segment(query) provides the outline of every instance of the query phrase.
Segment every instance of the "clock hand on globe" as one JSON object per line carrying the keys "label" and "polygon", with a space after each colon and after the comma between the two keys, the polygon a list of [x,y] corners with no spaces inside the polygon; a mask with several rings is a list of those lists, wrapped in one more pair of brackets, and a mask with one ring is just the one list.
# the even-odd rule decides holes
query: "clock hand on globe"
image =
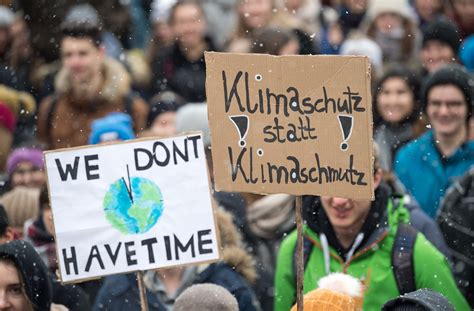
{"label": "clock hand on globe", "polygon": [[122,180],[125,186],[129,196],[132,203],[134,202],[133,197],[131,182],[130,181],[129,167],[127,164],[127,169],[128,185],[127,184],[124,177],[122,177]]}

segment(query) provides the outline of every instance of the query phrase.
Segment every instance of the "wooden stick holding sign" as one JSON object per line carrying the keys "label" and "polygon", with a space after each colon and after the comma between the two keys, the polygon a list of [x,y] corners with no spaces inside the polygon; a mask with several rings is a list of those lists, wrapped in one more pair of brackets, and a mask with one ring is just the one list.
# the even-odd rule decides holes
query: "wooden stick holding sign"
{"label": "wooden stick holding sign", "polygon": [[304,240],[303,233],[302,206],[302,196],[297,196],[295,200],[295,208],[297,232],[296,262],[297,282],[296,286],[297,302],[297,311],[303,311],[304,309],[303,293],[304,275],[304,267],[303,238]]}
{"label": "wooden stick holding sign", "polygon": [[146,289],[144,284],[143,275],[144,275],[142,271],[138,271],[137,274],[137,279],[140,297],[140,299],[141,311],[148,311],[148,306],[146,294]]}
{"label": "wooden stick holding sign", "polygon": [[274,56],[259,54],[238,54],[209,52],[205,54],[206,66],[206,89],[211,135],[215,191],[246,192],[264,194],[288,193],[296,196],[297,250],[297,284],[298,310],[303,310],[303,250],[302,195],[318,195],[335,196],[356,199],[374,199],[372,140],[372,118],[370,88],[370,73],[368,57],[318,56]]}

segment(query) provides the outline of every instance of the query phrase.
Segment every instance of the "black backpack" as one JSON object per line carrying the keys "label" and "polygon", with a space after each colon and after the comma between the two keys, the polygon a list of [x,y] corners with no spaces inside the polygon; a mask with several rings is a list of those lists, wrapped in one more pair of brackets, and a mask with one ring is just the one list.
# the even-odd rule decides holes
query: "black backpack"
{"label": "black backpack", "polygon": [[453,273],[457,281],[459,287],[466,297],[473,308],[474,306],[474,214],[474,165],[469,171],[448,189],[438,212],[437,221],[445,239],[451,251],[453,258]]}

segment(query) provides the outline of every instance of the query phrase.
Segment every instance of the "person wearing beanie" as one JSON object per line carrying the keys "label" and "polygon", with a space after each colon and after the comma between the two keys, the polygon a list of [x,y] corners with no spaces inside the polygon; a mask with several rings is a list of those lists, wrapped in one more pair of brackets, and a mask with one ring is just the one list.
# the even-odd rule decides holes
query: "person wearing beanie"
{"label": "person wearing beanie", "polygon": [[[420,215],[416,216],[407,197],[399,195],[392,190],[383,179],[383,172],[378,163],[376,150],[374,150],[375,159],[374,168],[375,201],[325,196],[303,196],[303,242],[304,276],[303,293],[307,293],[317,288],[318,281],[334,272],[343,272],[363,282],[362,310],[380,310],[385,302],[400,295],[422,288],[430,288],[443,294],[457,310],[469,310],[468,304],[457,286],[446,257],[428,241],[420,229],[429,224],[425,220],[422,226]],[[283,241],[280,246],[277,261],[275,277],[275,294],[274,311],[288,311],[296,300],[296,265],[295,261],[297,238],[297,233],[294,229]],[[331,289],[343,287],[338,285]]]}
{"label": "person wearing beanie", "polygon": [[381,311],[455,311],[455,309],[443,295],[435,291],[428,289],[420,289],[416,291],[408,293],[399,297],[390,300],[383,306]]}
{"label": "person wearing beanie", "polygon": [[150,108],[147,123],[147,130],[142,132],[139,136],[143,137],[170,137],[176,133],[176,111],[185,104],[184,98],[170,91],[165,91],[153,96],[150,102]]}
{"label": "person wearing beanie", "polygon": [[474,162],[474,141],[469,139],[469,121],[472,116],[473,104],[473,82],[469,75],[460,65],[453,64],[443,67],[427,78],[422,93],[423,109],[427,116],[431,129],[417,139],[400,149],[395,159],[394,170],[399,179],[419,203],[421,207],[429,216],[434,217],[447,188],[458,178],[464,174]]}
{"label": "person wearing beanie", "polygon": [[413,56],[416,55],[417,41],[420,36],[414,22],[414,14],[408,0],[392,0],[388,1],[370,0],[364,23],[368,37],[374,40],[379,45],[382,50],[384,63],[389,63],[410,62]]}
{"label": "person wearing beanie", "polygon": [[49,311],[52,303],[52,285],[46,268],[38,255],[32,246],[26,241],[16,240],[0,245],[0,308],[7,310],[24,310]]}
{"label": "person wearing beanie", "polygon": [[233,295],[227,290],[221,286],[213,284],[199,284],[193,285],[181,293],[176,300],[173,311],[186,311],[190,310],[197,311],[238,311],[239,309],[237,301]]}
{"label": "person wearing beanie", "polygon": [[[347,274],[341,273],[333,273],[322,278],[318,282],[318,288],[307,293],[304,297],[304,311],[310,311],[362,311],[363,295],[363,286],[359,280]],[[297,305],[295,304],[290,311],[297,311]]]}
{"label": "person wearing beanie", "polygon": [[428,73],[432,73],[447,64],[457,61],[457,57],[461,42],[461,36],[456,26],[456,25],[445,19],[438,19],[428,24],[423,30],[423,35],[422,46],[419,57],[424,68]]}
{"label": "person wearing beanie", "polygon": [[39,214],[39,203],[40,190],[36,188],[30,188],[22,186],[18,186],[3,195],[0,199],[0,203],[4,206],[9,218],[9,223],[12,228],[16,238],[23,238],[23,230],[26,222],[30,219],[35,219]]}
{"label": "person wearing beanie", "polygon": [[45,174],[43,170],[44,169],[43,154],[42,150],[36,148],[20,147],[12,151],[8,157],[6,165],[6,173],[8,177],[9,188],[12,189],[18,186],[23,186],[35,188],[40,188],[45,182]]}
{"label": "person wearing beanie", "polygon": [[203,132],[203,143],[205,147],[209,147],[211,143],[207,112],[207,103],[195,103],[191,104],[188,104],[182,107],[177,111],[176,120],[176,133],[183,133],[193,131],[199,131]]}
{"label": "person wearing beanie", "polygon": [[108,142],[129,140],[134,138],[135,136],[133,131],[132,120],[130,116],[124,113],[115,112],[108,115],[103,118],[95,120],[92,124],[91,133],[89,137],[89,144],[96,144]]}

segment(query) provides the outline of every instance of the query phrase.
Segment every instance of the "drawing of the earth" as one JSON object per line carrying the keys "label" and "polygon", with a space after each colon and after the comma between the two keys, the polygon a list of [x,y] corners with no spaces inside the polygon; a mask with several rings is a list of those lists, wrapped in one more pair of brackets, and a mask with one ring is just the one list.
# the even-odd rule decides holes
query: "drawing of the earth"
{"label": "drawing of the earth", "polygon": [[159,188],[155,183],[145,178],[137,177],[133,177],[129,179],[123,178],[119,179],[110,185],[109,189],[105,195],[103,202],[103,206],[107,219],[113,227],[125,234],[135,234],[147,232],[154,226],[162,214],[163,210],[163,198]]}

